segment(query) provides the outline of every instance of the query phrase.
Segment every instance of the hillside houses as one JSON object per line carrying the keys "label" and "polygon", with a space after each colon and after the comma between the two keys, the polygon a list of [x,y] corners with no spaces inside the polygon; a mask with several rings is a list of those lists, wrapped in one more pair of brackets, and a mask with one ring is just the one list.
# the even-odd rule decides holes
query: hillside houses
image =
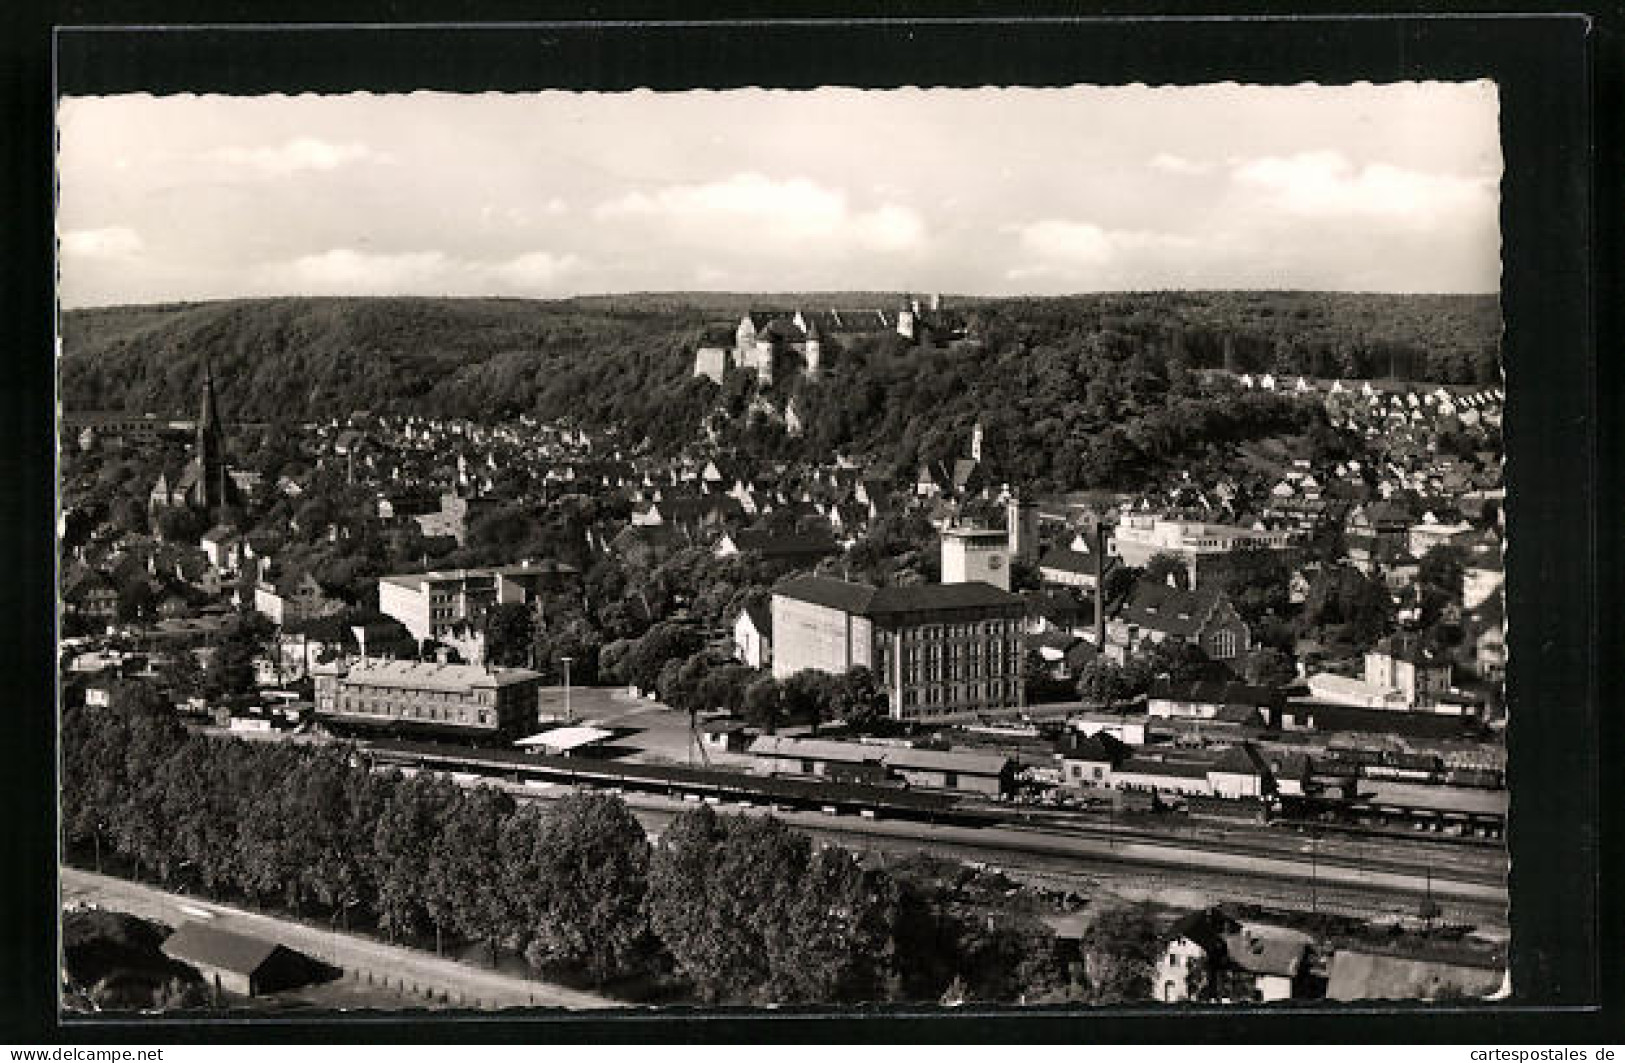
{"label": "hillside houses", "polygon": [[1120,663],[1149,647],[1168,641],[1187,642],[1200,648],[1213,661],[1233,661],[1245,655],[1251,647],[1251,631],[1224,593],[1212,587],[1189,591],[1141,580],[1106,623],[1106,655]]}

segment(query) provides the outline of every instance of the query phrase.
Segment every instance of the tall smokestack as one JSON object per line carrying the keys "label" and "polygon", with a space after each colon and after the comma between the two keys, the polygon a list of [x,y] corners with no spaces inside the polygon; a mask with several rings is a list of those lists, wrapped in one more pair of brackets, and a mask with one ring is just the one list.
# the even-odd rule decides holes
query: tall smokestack
{"label": "tall smokestack", "polygon": [[1097,652],[1103,653],[1105,648],[1104,587],[1104,557],[1106,550],[1106,526],[1104,521],[1097,521],[1095,532],[1095,643]]}

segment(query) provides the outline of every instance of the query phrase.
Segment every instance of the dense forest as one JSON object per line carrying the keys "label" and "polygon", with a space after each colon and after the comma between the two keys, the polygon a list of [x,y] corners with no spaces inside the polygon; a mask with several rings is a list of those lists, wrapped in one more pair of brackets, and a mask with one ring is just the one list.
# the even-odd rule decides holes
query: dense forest
{"label": "dense forest", "polygon": [[718,409],[733,415],[729,443],[781,457],[824,458],[836,447],[889,461],[899,470],[960,454],[974,420],[984,421],[995,473],[1016,481],[1076,486],[1111,485],[1162,461],[1188,463],[1225,444],[1314,428],[1305,408],[1264,395],[1241,397],[1214,384],[1208,370],[1483,383],[1499,380],[1499,310],[1494,297],[1221,292],[1120,294],[1041,299],[950,299],[968,340],[948,347],[914,347],[891,335],[864,336],[825,356],[830,369],[819,383],[803,381],[791,365],[767,394],[779,410],[796,394],[805,437],[788,440],[765,424],[749,435],[755,379],[742,373],[721,386],[692,376],[693,352],[706,328],[750,305],[818,305],[873,296],[630,295],[558,301],[400,298],[301,298],[80,310],[64,315],[61,373],[65,408],[183,414],[197,401],[203,354],[211,358],[225,415],[236,421],[316,420],[366,410],[446,417],[573,419],[589,427],[620,425],[664,452],[691,442]]}

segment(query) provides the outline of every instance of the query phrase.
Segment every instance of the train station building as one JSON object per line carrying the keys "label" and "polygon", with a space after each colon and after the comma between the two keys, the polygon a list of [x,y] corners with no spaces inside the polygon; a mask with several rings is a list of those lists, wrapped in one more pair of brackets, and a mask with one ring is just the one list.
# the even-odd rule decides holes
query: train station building
{"label": "train station building", "polygon": [[485,737],[512,741],[536,730],[541,676],[526,669],[426,662],[363,659],[352,663],[313,666],[316,717],[329,724],[426,736]]}

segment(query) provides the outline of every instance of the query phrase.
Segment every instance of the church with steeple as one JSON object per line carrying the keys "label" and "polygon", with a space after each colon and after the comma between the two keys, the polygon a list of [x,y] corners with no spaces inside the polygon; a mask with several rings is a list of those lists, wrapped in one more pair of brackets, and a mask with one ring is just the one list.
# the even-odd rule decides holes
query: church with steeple
{"label": "church with steeple", "polygon": [[210,363],[205,355],[203,362],[203,379],[201,403],[192,458],[176,476],[161,473],[148,498],[152,508],[188,508],[208,515],[218,522],[223,507],[241,505],[240,493],[226,466],[222,429]]}

